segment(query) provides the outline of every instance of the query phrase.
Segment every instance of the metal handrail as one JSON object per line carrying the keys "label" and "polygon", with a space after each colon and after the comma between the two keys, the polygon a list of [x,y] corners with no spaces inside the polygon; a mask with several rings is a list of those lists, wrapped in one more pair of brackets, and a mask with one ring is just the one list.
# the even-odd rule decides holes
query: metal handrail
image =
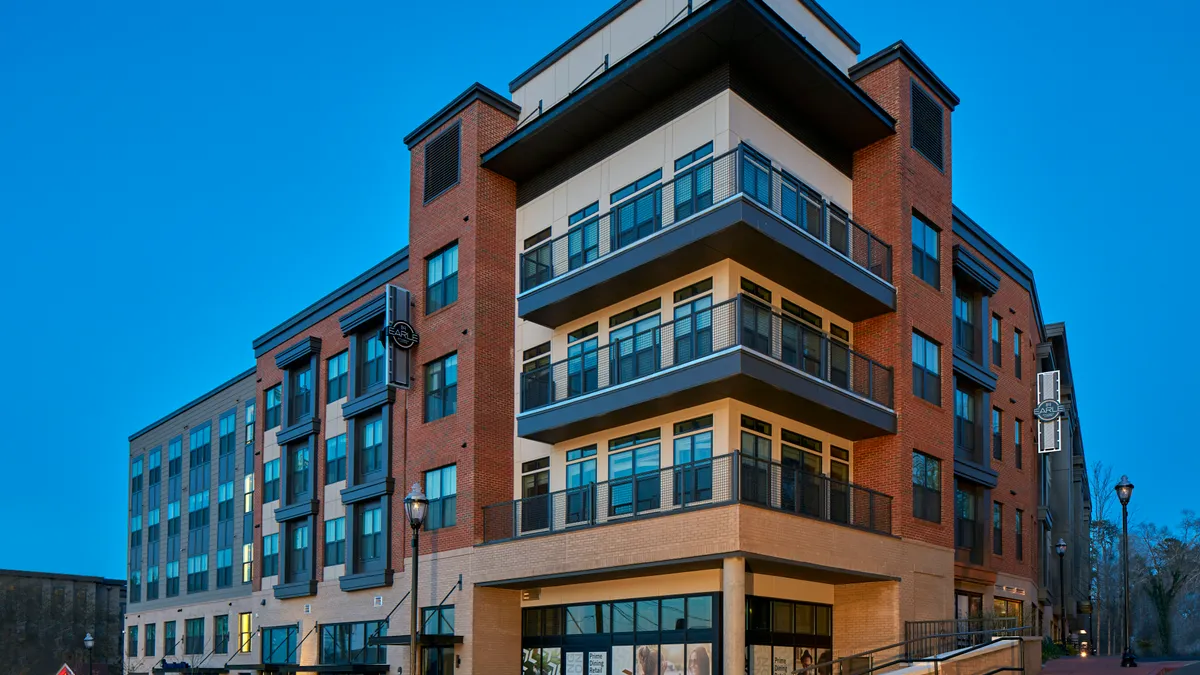
{"label": "metal handrail", "polygon": [[776,168],[752,150],[740,146],[719,156],[703,160],[681,170],[670,180],[642,191],[610,206],[609,211],[570,226],[569,231],[519,254],[520,290],[525,292],[609,256],[658,232],[687,222],[706,209],[738,195],[748,197],[778,216],[796,230],[805,233],[873,275],[890,283],[892,278],[892,247],[849,217],[847,212],[787,171]]}
{"label": "metal handrail", "polygon": [[823,381],[889,408],[893,406],[893,370],[852,349],[845,343],[798,319],[745,296],[741,295],[596,348],[520,374],[520,406],[523,413],[633,381],[699,359],[735,346],[742,346],[800,370]]}
{"label": "metal handrail", "polygon": [[[921,663],[939,663],[968,654],[1001,641],[1020,640],[1020,635],[995,635],[1004,632],[1024,632],[1032,630],[1032,626],[1022,626],[1017,628],[970,631],[931,635],[913,640],[906,640],[839,658],[831,661],[793,670],[790,675],[866,675],[902,664]],[[913,656],[912,644],[930,639],[951,640],[969,639],[974,643],[967,647],[925,656]],[[895,658],[876,663],[875,658],[894,652]],[[871,664],[865,669],[856,668],[865,660]]]}
{"label": "metal handrail", "polygon": [[738,503],[762,507],[890,535],[892,496],[859,485],[805,472],[798,466],[748,456],[739,451],[668,467],[483,507],[484,543],[624,522],[700,508]]}

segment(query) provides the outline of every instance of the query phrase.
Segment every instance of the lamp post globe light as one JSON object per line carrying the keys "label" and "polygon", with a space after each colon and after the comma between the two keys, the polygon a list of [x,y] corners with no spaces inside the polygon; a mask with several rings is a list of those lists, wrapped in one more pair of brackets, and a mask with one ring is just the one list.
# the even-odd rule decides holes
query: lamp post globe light
{"label": "lamp post globe light", "polygon": [[418,592],[417,588],[419,547],[419,531],[423,524],[427,513],[429,502],[418,483],[414,482],[411,490],[404,500],[405,511],[412,531],[411,549],[412,553],[410,600],[410,675],[415,675],[420,672],[418,668],[419,651],[418,646],[419,639],[418,624]]}
{"label": "lamp post globe light", "polygon": [[1060,562],[1060,587],[1061,627],[1061,644],[1065,650],[1067,646],[1067,638],[1068,630],[1067,625],[1066,602],[1067,589],[1064,571],[1064,559],[1067,548],[1067,543],[1061,536],[1054,546]]}
{"label": "lamp post globe light", "polygon": [[85,635],[83,642],[88,654],[89,664],[88,675],[92,675],[93,669],[93,649],[95,641],[91,633],[87,632]]}
{"label": "lamp post globe light", "polygon": [[1123,474],[1115,489],[1122,508],[1122,555],[1124,598],[1124,649],[1121,662],[1121,667],[1137,667],[1135,657],[1130,640],[1130,627],[1131,623],[1129,606],[1130,602],[1128,545],[1128,516],[1127,507],[1132,495],[1134,484]]}

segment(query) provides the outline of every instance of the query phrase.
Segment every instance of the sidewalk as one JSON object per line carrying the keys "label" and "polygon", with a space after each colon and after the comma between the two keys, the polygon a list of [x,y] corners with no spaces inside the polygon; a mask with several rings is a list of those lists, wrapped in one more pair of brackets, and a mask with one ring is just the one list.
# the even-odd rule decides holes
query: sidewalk
{"label": "sidewalk", "polygon": [[[1121,669],[1120,664],[1120,657],[1062,657],[1043,664],[1042,669],[1043,675],[1163,675],[1167,672],[1198,664],[1192,661],[1139,661],[1137,669]],[[1196,668],[1190,668],[1188,675]],[[1175,675],[1183,675],[1177,671]]]}

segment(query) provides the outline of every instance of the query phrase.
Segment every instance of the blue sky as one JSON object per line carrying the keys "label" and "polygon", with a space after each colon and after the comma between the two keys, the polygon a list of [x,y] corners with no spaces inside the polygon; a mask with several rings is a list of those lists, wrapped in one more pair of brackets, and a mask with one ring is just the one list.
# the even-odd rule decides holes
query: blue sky
{"label": "blue sky", "polygon": [[[7,356],[0,406],[10,417],[0,448],[0,512],[9,513],[0,567],[124,576],[127,435],[252,364],[251,340],[407,242],[408,155],[401,138],[476,79],[503,93],[511,79],[606,9],[614,0],[431,3],[368,1],[125,3],[0,0],[0,231],[3,235],[0,352]],[[1198,502],[1192,491],[1200,464],[1190,438],[1172,431],[1196,412],[1197,359],[1186,349],[1196,321],[1177,295],[1194,270],[1195,216],[1181,196],[1197,190],[1196,110],[1200,91],[1189,47],[1200,12],[1184,2],[925,2],[917,15],[911,3],[823,0],[827,9],[862,43],[865,56],[902,37],[962,99],[953,127],[955,201],[1035,270],[1045,318],[1067,321],[1089,460],[1115,465],[1137,484],[1134,515],[1167,523]]]}

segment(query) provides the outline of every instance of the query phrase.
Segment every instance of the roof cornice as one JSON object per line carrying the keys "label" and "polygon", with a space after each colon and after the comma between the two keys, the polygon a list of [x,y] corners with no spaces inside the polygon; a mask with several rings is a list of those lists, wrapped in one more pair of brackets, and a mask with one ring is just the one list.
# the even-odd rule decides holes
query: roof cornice
{"label": "roof cornice", "polygon": [[848,68],[850,78],[856,81],[898,59],[922,81],[924,85],[936,94],[952,112],[961,101],[947,86],[916,54],[902,39]]}
{"label": "roof cornice", "polygon": [[403,138],[403,141],[410,150],[426,138],[431,133],[439,128],[470,105],[476,101],[482,101],[515,119],[519,117],[520,107],[500,94],[480,83],[476,82],[465,91]]}

